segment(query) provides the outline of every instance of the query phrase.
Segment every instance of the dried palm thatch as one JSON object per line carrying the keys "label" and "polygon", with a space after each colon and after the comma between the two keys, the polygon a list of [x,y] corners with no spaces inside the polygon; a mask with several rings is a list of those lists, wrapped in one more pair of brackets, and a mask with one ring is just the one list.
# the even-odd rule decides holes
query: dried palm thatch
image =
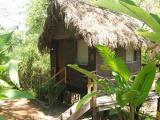
{"label": "dried palm thatch", "polygon": [[[49,48],[51,44],[51,41],[55,39],[61,39],[62,36],[67,38],[80,38],[84,40],[88,45],[89,46],[93,46],[97,44],[106,45],[115,48],[118,46],[122,46],[124,47],[132,45],[135,48],[137,48],[147,45],[147,41],[140,37],[135,34],[135,29],[139,26],[140,28],[140,22],[139,22],[132,18],[112,11],[106,10],[101,9],[94,6],[92,6],[86,3],[87,0],[51,0],[48,9],[48,15],[45,22],[44,29],[39,39],[39,47],[41,50],[47,48]],[[64,33],[63,35],[60,33]]]}

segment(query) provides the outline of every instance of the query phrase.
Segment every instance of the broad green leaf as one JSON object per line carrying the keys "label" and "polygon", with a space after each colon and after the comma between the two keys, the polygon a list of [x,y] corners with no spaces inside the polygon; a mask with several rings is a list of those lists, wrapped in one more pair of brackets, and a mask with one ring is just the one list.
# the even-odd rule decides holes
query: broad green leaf
{"label": "broad green leaf", "polygon": [[148,118],[145,118],[145,120],[154,120],[154,119],[150,117],[146,117]]}
{"label": "broad green leaf", "polygon": [[110,93],[111,92],[109,88],[109,85],[107,79],[98,78],[98,76],[91,72],[82,68],[81,69],[78,65],[72,64],[70,64],[67,66],[75,70],[76,70],[85,75],[91,79],[96,83],[97,83],[101,86],[105,93]]}
{"label": "broad green leaf", "polygon": [[[99,7],[106,8],[104,9],[109,9],[114,11],[121,12],[134,17],[138,19],[137,16],[131,11],[127,9],[129,8],[127,8],[119,2],[121,1],[119,0],[91,0],[91,3]],[[133,5],[133,2],[132,3]]]}
{"label": "broad green leaf", "polygon": [[129,87],[125,80],[118,74],[114,72],[112,72],[112,76],[113,75],[116,82],[117,89],[118,88],[122,88],[122,89],[126,88],[130,88]]}
{"label": "broad green leaf", "polygon": [[106,94],[110,94],[114,93],[115,90],[112,89],[112,86],[110,86],[108,80],[105,78],[101,78],[97,79],[96,83],[101,86],[101,87],[104,93],[105,92]]}
{"label": "broad green leaf", "polygon": [[7,96],[6,96],[1,93],[1,89],[0,91],[0,100],[8,99],[7,98]]}
{"label": "broad green leaf", "polygon": [[121,106],[122,107],[123,107],[129,103],[127,102],[126,102],[125,98],[124,100],[122,96],[126,91],[127,90],[120,89],[116,89],[116,98],[117,104]]}
{"label": "broad green leaf", "polygon": [[19,89],[20,87],[19,79],[18,72],[18,65],[19,61],[14,60],[10,60],[9,65],[9,72],[10,78],[13,84],[17,86]]}
{"label": "broad green leaf", "polygon": [[0,79],[0,87],[4,87],[7,88],[11,87],[8,83],[3,80]]}
{"label": "broad green leaf", "polygon": [[136,106],[137,106],[143,103],[148,95],[150,90],[155,77],[156,69],[155,63],[154,62],[150,62],[148,65],[144,66],[142,70],[140,71],[136,77],[134,83],[133,81],[132,90],[134,90],[140,93],[140,95],[136,97],[136,100],[135,98],[132,104]]}
{"label": "broad green leaf", "polygon": [[156,15],[157,14],[150,13],[150,14],[160,25],[160,16]]}
{"label": "broad green leaf", "polygon": [[151,15],[141,8],[135,5],[136,4],[131,4],[131,2],[127,2],[127,0],[92,0],[92,3],[98,6],[103,8],[108,9],[119,12],[123,13],[135,18],[140,20],[142,21],[154,30],[154,31],[159,32],[160,32],[160,25],[155,18],[156,17],[152,17],[152,15]]}
{"label": "broad green leaf", "polygon": [[160,43],[160,33],[156,32],[149,32],[137,31],[136,33],[141,36],[145,38],[149,39],[154,42],[159,43]]}
{"label": "broad green leaf", "polygon": [[96,47],[98,50],[100,54],[103,58],[104,61],[106,65],[110,67],[112,71],[117,73],[123,77],[126,81],[128,81],[131,75],[131,74],[124,61],[121,59],[117,57],[116,58],[115,52],[112,52],[109,48],[105,46],[97,45]]}
{"label": "broad green leaf", "polygon": [[5,120],[4,117],[0,116],[0,120]]}
{"label": "broad green leaf", "polygon": [[6,96],[5,100],[6,99],[16,99],[25,98],[30,99],[34,99],[34,96],[32,95],[33,94],[28,91],[25,91],[13,89],[1,89],[0,91],[0,95]]}
{"label": "broad green leaf", "polygon": [[5,34],[1,34],[0,37],[0,54],[6,51],[6,50],[11,44],[11,39],[13,32],[10,33]]}
{"label": "broad green leaf", "polygon": [[120,0],[131,5],[135,5],[136,6],[135,2],[131,0]]}
{"label": "broad green leaf", "polygon": [[5,65],[0,65],[0,72],[3,72],[7,70],[7,66]]}
{"label": "broad green leaf", "polygon": [[[154,19],[155,18],[151,16],[153,15],[151,15],[141,8],[137,6],[129,4],[128,4],[125,2],[120,1],[120,2],[124,7],[129,8],[127,9],[133,12],[131,13],[133,13],[138,17],[135,17],[142,21],[155,31],[158,32],[160,32],[160,24],[156,21],[158,20]],[[133,17],[135,16],[129,15]]]}
{"label": "broad green leaf", "polygon": [[13,32],[9,32],[11,33],[4,34],[0,34],[0,45],[4,45],[9,43],[11,40],[11,39]]}
{"label": "broad green leaf", "polygon": [[76,70],[85,75],[91,79],[95,81],[93,82],[97,82],[97,76],[93,73],[92,73],[89,71],[79,67],[78,65],[74,64],[68,64],[67,66],[71,68]]}
{"label": "broad green leaf", "polygon": [[135,100],[133,99],[137,99],[136,98],[139,94],[139,92],[135,90],[129,90],[125,92],[122,96],[123,100],[124,100],[128,103],[131,103]]}
{"label": "broad green leaf", "polygon": [[84,96],[78,103],[76,107],[77,111],[78,110],[85,104],[90,101],[92,97],[97,95],[99,93],[97,92],[93,92],[91,93],[90,93]]}

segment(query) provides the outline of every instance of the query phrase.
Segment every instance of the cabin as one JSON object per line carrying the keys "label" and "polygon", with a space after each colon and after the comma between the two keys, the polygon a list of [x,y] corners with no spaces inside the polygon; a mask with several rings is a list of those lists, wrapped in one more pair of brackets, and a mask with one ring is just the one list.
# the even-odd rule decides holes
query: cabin
{"label": "cabin", "polygon": [[[47,17],[45,21],[44,28],[39,38],[39,42],[38,46],[40,51],[44,51],[46,50],[50,51],[51,65],[51,75],[57,75],[57,81],[62,80],[65,76],[65,82],[68,89],[82,94],[86,94],[87,90],[87,77],[76,71],[72,69],[67,67],[67,64],[77,64],[81,67],[86,69],[90,71],[95,71],[99,75],[107,77],[111,77],[111,71],[104,71],[100,68],[103,64],[103,61],[99,54],[96,50],[94,46],[98,44],[108,46],[116,51],[117,55],[125,60],[128,66],[132,72],[134,74],[141,69],[141,47],[147,45],[146,41],[142,38],[136,35],[135,31],[137,27],[141,26],[140,22],[132,18],[122,14],[108,10],[104,10],[91,5],[84,0],[51,0],[47,12]],[[65,70],[65,72],[61,72]]]}

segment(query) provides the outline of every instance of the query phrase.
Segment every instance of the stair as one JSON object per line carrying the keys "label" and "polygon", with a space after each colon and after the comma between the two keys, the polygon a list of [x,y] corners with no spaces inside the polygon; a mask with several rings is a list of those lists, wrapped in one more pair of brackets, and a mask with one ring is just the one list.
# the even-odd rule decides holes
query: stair
{"label": "stair", "polygon": [[84,105],[77,111],[76,109],[77,103],[76,103],[63,113],[55,120],[75,120],[79,118],[80,117],[89,110],[90,110],[91,106],[90,105],[90,101],[88,102]]}

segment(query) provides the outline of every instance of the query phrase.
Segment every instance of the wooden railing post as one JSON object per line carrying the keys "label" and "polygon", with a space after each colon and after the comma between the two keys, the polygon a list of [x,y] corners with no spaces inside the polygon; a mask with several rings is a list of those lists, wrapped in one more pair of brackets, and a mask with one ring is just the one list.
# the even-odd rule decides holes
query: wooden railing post
{"label": "wooden railing post", "polygon": [[[98,120],[98,115],[96,103],[96,96],[92,97],[92,98],[90,102],[90,105],[92,109],[92,120]],[[95,92],[97,91],[97,84],[93,82],[94,81],[89,78],[88,79],[88,83],[87,87],[88,89],[88,93]],[[93,73],[95,73],[94,71]]]}
{"label": "wooden railing post", "polygon": [[157,112],[156,119],[159,120],[160,118],[160,96],[157,100]]}
{"label": "wooden railing post", "polygon": [[64,74],[65,79],[65,86],[67,83],[67,68],[65,66],[65,71],[64,69],[65,75]]}
{"label": "wooden railing post", "polygon": [[[93,96],[91,101],[92,111],[92,120],[98,120],[98,114],[96,102],[96,96]],[[96,92],[97,90],[97,84],[95,83],[93,83],[93,90],[91,91]]]}

